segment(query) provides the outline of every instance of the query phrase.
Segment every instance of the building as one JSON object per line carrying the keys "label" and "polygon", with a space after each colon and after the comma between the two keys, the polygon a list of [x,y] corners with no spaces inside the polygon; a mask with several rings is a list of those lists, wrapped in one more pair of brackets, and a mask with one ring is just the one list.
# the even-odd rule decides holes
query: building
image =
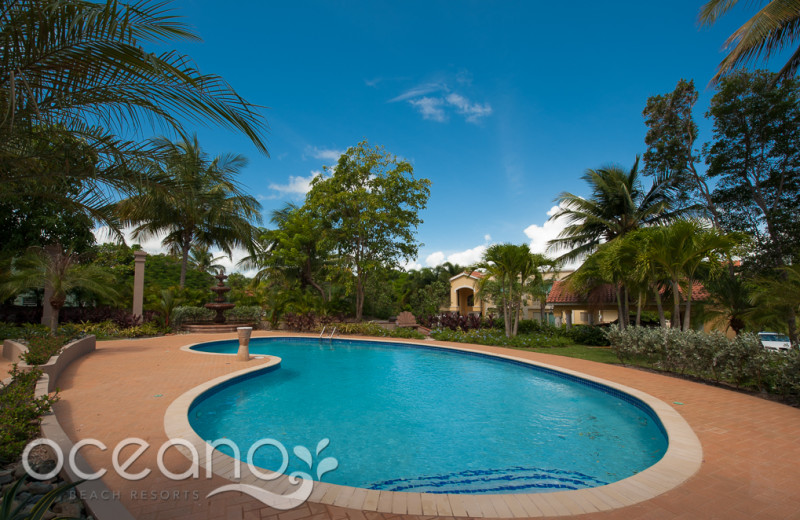
{"label": "building", "polygon": [[[616,288],[609,284],[601,286],[587,294],[571,291],[565,278],[574,271],[561,271],[544,276],[553,282],[547,297],[544,312],[545,321],[555,325],[599,325],[617,322],[619,316]],[[456,312],[462,315],[476,314],[483,316],[493,312],[496,316],[501,314],[491,301],[484,301],[479,294],[479,284],[484,275],[478,271],[460,273],[450,279],[450,306],[442,308],[442,312]],[[541,320],[542,315],[539,301],[526,300],[521,311],[521,319],[530,319]],[[702,302],[708,298],[708,293],[701,284],[695,283],[692,290],[692,299],[698,310]],[[707,332],[716,329],[722,330],[719,323],[708,321],[701,326]],[[658,310],[651,297],[643,310],[653,312]],[[663,307],[665,311],[672,311],[672,298],[664,298]],[[629,311],[636,313],[635,304]],[[693,316],[698,316],[700,312],[695,312]]]}

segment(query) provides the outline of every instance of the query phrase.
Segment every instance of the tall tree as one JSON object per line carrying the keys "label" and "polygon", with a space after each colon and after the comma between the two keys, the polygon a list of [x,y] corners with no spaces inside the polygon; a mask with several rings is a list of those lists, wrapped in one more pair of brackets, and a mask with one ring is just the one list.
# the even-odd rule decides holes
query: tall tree
{"label": "tall tree", "polygon": [[649,190],[644,190],[638,168],[639,160],[638,156],[632,168],[627,171],[618,166],[611,165],[598,169],[587,169],[582,178],[591,189],[591,195],[586,198],[564,191],[555,199],[560,208],[549,220],[564,218],[568,224],[557,238],[548,242],[548,251],[568,250],[556,260],[567,262],[578,260],[590,254],[603,242],[615,239],[643,226],[664,222],[673,217],[672,205],[669,195],[670,184],[665,181],[653,184]]}
{"label": "tall tree", "polygon": [[[131,194],[143,184],[155,182],[138,167],[139,158],[156,153],[141,144],[117,137],[144,126],[175,129],[183,134],[185,126],[209,122],[226,126],[246,134],[260,151],[267,152],[262,137],[266,125],[256,106],[243,99],[219,76],[201,73],[189,57],[173,51],[154,53],[147,50],[146,45],[168,45],[176,41],[199,39],[172,11],[168,1],[148,0],[126,3],[110,0],[100,3],[86,0],[19,0],[3,2],[0,8],[0,118],[0,198],[18,194],[46,194],[52,201],[79,209],[114,226],[107,207],[121,194]],[[60,167],[56,170],[46,167],[64,153],[58,146],[47,148],[50,143],[59,143],[75,138],[97,154],[97,168],[88,169]],[[78,191],[53,190],[54,185],[65,180]]]}
{"label": "tall tree", "polygon": [[525,297],[536,294],[543,282],[542,268],[550,262],[543,255],[533,254],[527,245],[516,245],[506,243],[490,245],[485,252],[481,263],[475,267],[485,272],[479,283],[479,293],[483,294],[482,298],[494,301],[500,308],[504,319],[505,333],[507,337],[512,337],[517,335],[520,313]]}
{"label": "tall tree", "polygon": [[162,138],[155,143],[163,152],[163,160],[154,163],[153,167],[173,185],[170,190],[146,190],[119,203],[119,211],[126,221],[137,224],[132,233],[133,238],[165,235],[162,243],[167,246],[175,246],[181,253],[180,288],[184,287],[190,249],[197,246],[218,247],[231,257],[233,247],[252,248],[254,228],[252,222],[260,222],[260,205],[254,197],[246,194],[236,180],[236,176],[247,160],[241,155],[223,155],[212,159],[202,150],[195,135],[191,140],[175,143]]}
{"label": "tall tree", "polygon": [[702,222],[695,220],[678,220],[669,225],[657,228],[650,234],[647,249],[651,261],[657,265],[668,275],[673,295],[672,328],[681,328],[680,306],[682,291],[685,300],[682,330],[689,330],[691,326],[691,314],[693,289],[700,280],[701,272],[721,268],[733,249],[741,242],[741,237],[735,234],[727,234],[715,229],[708,229]]}
{"label": "tall tree", "polygon": [[430,191],[430,180],[414,178],[412,166],[407,162],[390,155],[381,147],[370,147],[367,141],[363,141],[341,156],[330,177],[315,177],[305,204],[327,227],[326,232],[335,248],[337,260],[342,270],[351,272],[356,300],[356,319],[362,319],[366,283],[373,274],[381,269],[397,265],[401,260],[414,258],[418,251],[418,243],[415,237],[416,229],[423,222],[418,213],[426,207]]}
{"label": "tall tree", "polygon": [[[794,45],[797,40],[800,26],[800,7],[795,0],[770,0],[727,39],[724,46],[731,51],[720,64],[717,72],[710,82],[715,83],[739,67],[760,59],[765,61],[785,48]],[[709,0],[701,9],[699,19],[701,25],[706,26],[712,25],[737,4],[739,0]],[[800,47],[798,47],[778,73],[777,80],[794,76],[800,63]]]}
{"label": "tall tree", "polygon": [[800,83],[795,80],[786,80],[771,88],[772,74],[760,71],[752,73],[741,72],[721,80],[707,114],[714,120],[713,135],[715,140],[706,151],[708,175],[717,181],[714,197],[723,213],[722,221],[726,228],[744,231],[754,236],[759,247],[760,262],[766,267],[779,267],[800,259],[800,244],[796,238],[800,233],[800,207],[797,202],[800,198]]}
{"label": "tall tree", "polygon": [[301,208],[291,202],[282,207],[273,211],[270,220],[275,229],[261,230],[256,241],[256,251],[251,255],[243,259],[239,264],[245,267],[259,269],[254,279],[257,283],[271,276],[283,276],[292,284],[298,284],[300,289],[313,288],[324,302],[329,299],[324,286],[325,270],[330,254],[330,245],[323,232],[324,223],[306,208]]}
{"label": "tall tree", "polygon": [[655,178],[657,183],[667,180],[674,189],[673,194],[684,206],[691,205],[697,200],[716,227],[720,227],[719,215],[712,198],[712,194],[705,175],[697,171],[696,164],[700,159],[699,152],[694,146],[699,132],[692,113],[698,97],[693,80],[688,81],[681,79],[671,93],[649,97],[643,113],[648,130],[645,139],[647,149],[643,157],[645,163],[643,173]]}

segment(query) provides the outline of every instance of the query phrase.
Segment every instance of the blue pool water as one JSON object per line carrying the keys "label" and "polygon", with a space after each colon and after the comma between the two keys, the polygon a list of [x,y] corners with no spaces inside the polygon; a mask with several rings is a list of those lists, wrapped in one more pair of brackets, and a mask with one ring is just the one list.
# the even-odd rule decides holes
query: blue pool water
{"label": "blue pool water", "polygon": [[[338,460],[338,468],[321,476],[321,481],[364,488],[437,493],[526,493],[594,487],[626,478],[656,463],[666,451],[667,440],[659,421],[646,405],[614,390],[543,369],[499,359],[432,348],[374,342],[296,338],[258,338],[250,341],[250,354],[282,357],[281,366],[217,387],[201,395],[190,408],[190,424],[204,440],[230,439],[238,445],[245,460],[248,448],[262,438],[275,438],[289,449],[289,471],[304,471],[314,476],[320,461],[330,456]],[[282,459],[275,448],[265,447],[255,451],[254,465],[278,471]],[[234,354],[239,346],[235,340],[195,345],[197,351]],[[297,445],[306,447],[314,461],[310,471],[302,450],[292,451]],[[329,438],[330,444],[316,455],[320,440]],[[233,456],[231,448],[221,445],[220,450]]]}

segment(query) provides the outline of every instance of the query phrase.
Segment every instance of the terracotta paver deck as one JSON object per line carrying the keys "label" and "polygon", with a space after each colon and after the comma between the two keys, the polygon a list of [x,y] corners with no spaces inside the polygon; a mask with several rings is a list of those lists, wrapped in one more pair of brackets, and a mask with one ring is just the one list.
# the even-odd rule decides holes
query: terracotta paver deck
{"label": "terracotta paver deck", "polygon": [[[190,389],[213,378],[268,361],[237,362],[234,356],[204,355],[179,350],[185,344],[233,338],[234,334],[208,334],[119,341],[99,342],[97,351],[74,362],[60,377],[61,400],[55,407],[60,424],[74,441],[94,437],[109,447],[105,452],[90,446],[80,451],[95,469],[110,468],[103,480],[138,519],[178,519],[182,518],[300,520],[345,519],[362,520],[431,518],[433,509],[441,517],[468,516],[469,501],[462,504],[433,503],[407,504],[406,509],[416,515],[391,515],[311,503],[286,511],[274,510],[240,493],[225,493],[206,499],[207,492],[228,482],[220,477],[176,482],[165,478],[156,469],[156,451],[167,438],[164,428],[164,413],[173,400]],[[800,519],[800,410],[740,393],[633,369],[552,355],[531,353],[491,347],[470,346],[473,350],[514,355],[600,377],[639,389],[672,405],[687,420],[703,444],[704,460],[700,471],[683,485],[645,502],[607,512],[578,515],[582,519]],[[152,445],[128,470],[131,474],[146,468],[155,469],[146,478],[133,482],[122,479],[112,469],[112,449],[126,437],[140,437]],[[173,448],[166,452],[165,465],[175,473],[186,470],[189,461]],[[134,452],[132,447],[122,451],[121,461]]]}

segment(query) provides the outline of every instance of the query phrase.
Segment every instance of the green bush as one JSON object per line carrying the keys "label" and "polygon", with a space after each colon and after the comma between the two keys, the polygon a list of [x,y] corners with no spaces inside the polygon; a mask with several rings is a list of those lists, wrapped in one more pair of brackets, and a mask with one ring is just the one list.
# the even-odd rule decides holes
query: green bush
{"label": "green bush", "polygon": [[22,355],[22,359],[29,365],[42,365],[47,363],[51,356],[57,355],[63,347],[69,342],[69,338],[62,336],[50,336],[40,337],[36,336],[28,340],[28,351]]}
{"label": "green bush", "polygon": [[669,372],[691,375],[716,382],[723,381],[734,385],[774,393],[800,395],[800,351],[793,349],[788,352],[777,352],[765,349],[755,334],[745,333],[730,339],[719,332],[707,333],[693,330],[685,331],[661,328],[629,327],[623,330],[613,326],[607,329],[606,334],[617,357],[623,362],[645,365]]}
{"label": "green bush", "polygon": [[123,327],[111,320],[107,320],[99,323],[83,322],[77,326],[82,335],[95,335],[98,340],[102,340],[122,338],[131,338],[162,335],[170,330],[152,321],[139,325],[128,327]]}
{"label": "green bush", "polygon": [[172,325],[178,329],[183,323],[192,322],[208,322],[212,320],[215,315],[215,312],[209,309],[203,307],[183,306],[174,308],[172,316]]}
{"label": "green bush", "polygon": [[[326,334],[333,331],[335,326],[337,334],[352,335],[359,335],[413,339],[424,339],[425,335],[412,328],[397,328],[390,330],[384,328],[377,324],[368,322],[352,323],[334,323],[336,322],[325,325]],[[314,332],[322,332],[322,325],[317,325]]]}
{"label": "green bush", "polygon": [[248,306],[238,306],[225,312],[226,320],[253,323],[257,324],[261,322],[263,310],[259,305],[252,305]]}
{"label": "green bush", "polygon": [[464,332],[459,330],[453,331],[449,329],[439,329],[431,333],[431,337],[437,340],[495,346],[504,346],[518,348],[545,348],[566,346],[571,344],[571,340],[561,336],[547,333],[521,334],[508,339],[503,332],[493,329],[480,329]]}
{"label": "green bush", "polygon": [[608,346],[609,342],[602,327],[583,325],[575,325],[567,333],[569,337],[577,343],[590,346]]}
{"label": "green bush", "polygon": [[52,404],[58,400],[57,395],[34,398],[34,393],[36,382],[43,373],[38,369],[21,373],[15,364],[11,370],[12,381],[10,385],[0,388],[0,463],[9,463],[18,459],[28,442],[38,436],[41,416],[50,411]]}

